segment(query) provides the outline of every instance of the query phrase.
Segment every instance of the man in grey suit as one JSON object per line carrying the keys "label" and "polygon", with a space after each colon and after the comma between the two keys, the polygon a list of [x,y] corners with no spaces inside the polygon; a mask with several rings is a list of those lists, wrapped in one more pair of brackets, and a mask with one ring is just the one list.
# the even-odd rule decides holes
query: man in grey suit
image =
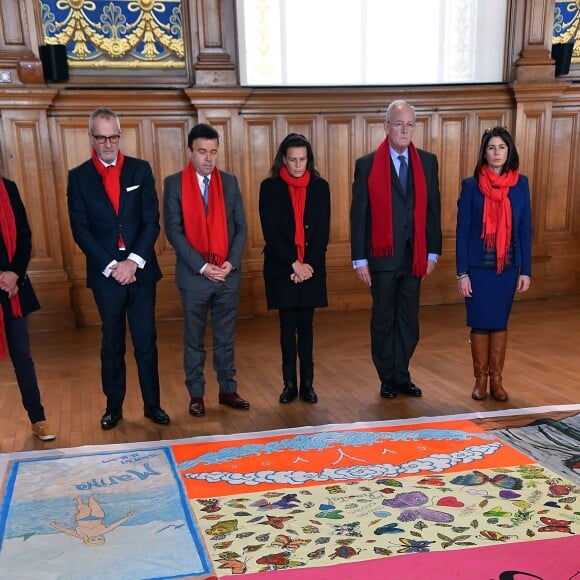
{"label": "man in grey suit", "polygon": [[432,272],[441,251],[440,198],[437,157],[413,146],[412,139],[416,123],[415,109],[403,100],[389,104],[384,125],[386,138],[375,151],[356,160],[351,207],[351,255],[358,278],[370,287],[372,298],[371,329],[371,344],[372,358],[381,382],[380,395],[385,398],[393,398],[402,393],[412,396],[421,396],[423,391],[410,380],[409,363],[419,339],[419,300],[421,279]]}
{"label": "man in grey suit", "polygon": [[219,146],[219,134],[208,124],[198,124],[188,133],[189,162],[184,170],[167,177],[164,182],[164,216],[166,236],[176,251],[176,283],[180,291],[184,314],[184,355],[185,381],[190,397],[189,413],[196,418],[205,415],[204,393],[205,389],[204,369],[206,354],[204,343],[207,319],[211,310],[213,338],[213,364],[219,386],[219,403],[237,409],[249,409],[250,404],[237,393],[237,384],[235,379],[234,348],[236,322],[239,306],[240,272],[243,249],[247,234],[247,227],[240,189],[236,176],[216,169]]}

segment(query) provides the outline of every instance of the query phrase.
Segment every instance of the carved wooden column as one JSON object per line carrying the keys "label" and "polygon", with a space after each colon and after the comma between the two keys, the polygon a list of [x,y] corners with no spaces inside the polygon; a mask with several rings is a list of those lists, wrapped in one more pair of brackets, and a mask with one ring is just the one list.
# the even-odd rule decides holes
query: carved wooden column
{"label": "carved wooden column", "polygon": [[546,236],[546,230],[549,226],[548,214],[550,205],[548,184],[551,173],[551,152],[558,138],[554,133],[553,113],[554,105],[569,88],[570,83],[555,77],[555,65],[550,55],[551,51],[555,0],[514,0],[511,13],[512,50],[511,57],[514,64],[512,90],[516,107],[514,135],[520,156],[520,171],[528,176],[532,195],[534,275],[533,294],[538,297],[545,295],[544,287],[549,276],[551,252]]}
{"label": "carved wooden column", "polygon": [[56,330],[75,327],[69,296],[70,283],[63,265],[62,248],[57,207],[57,197],[47,116],[47,112],[57,91],[45,88],[13,88],[0,91],[0,107],[2,111],[0,130],[3,163],[2,174],[17,183],[25,206],[32,232],[32,257],[29,267],[29,273],[42,307],[30,320],[31,328]]}
{"label": "carved wooden column", "polygon": [[199,45],[197,60],[194,65],[195,79],[195,84],[199,86],[231,86],[237,84],[236,53],[236,29],[234,0],[196,0],[196,15]]}

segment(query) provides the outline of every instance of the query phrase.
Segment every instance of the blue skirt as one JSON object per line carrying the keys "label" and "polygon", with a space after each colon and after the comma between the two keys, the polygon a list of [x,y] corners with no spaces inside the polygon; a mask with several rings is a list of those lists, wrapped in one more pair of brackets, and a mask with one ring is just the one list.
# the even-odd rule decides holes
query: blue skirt
{"label": "blue skirt", "polygon": [[506,267],[501,274],[497,274],[495,266],[494,268],[470,268],[468,272],[472,287],[472,297],[465,299],[467,315],[467,326],[482,329],[505,329],[507,325],[515,294],[519,271],[517,267]]}

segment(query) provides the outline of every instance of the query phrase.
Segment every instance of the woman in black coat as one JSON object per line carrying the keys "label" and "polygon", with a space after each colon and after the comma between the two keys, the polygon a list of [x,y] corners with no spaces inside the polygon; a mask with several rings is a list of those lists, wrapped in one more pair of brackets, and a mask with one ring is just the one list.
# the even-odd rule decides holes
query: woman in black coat
{"label": "woman in black coat", "polygon": [[296,365],[298,357],[300,362],[300,398],[307,403],[316,403],[318,399],[313,387],[313,320],[315,308],[328,306],[327,296],[325,256],[329,237],[330,217],[330,192],[328,182],[321,178],[316,169],[311,145],[303,135],[291,133],[280,144],[268,178],[263,181],[260,188],[259,211],[265,244],[264,251],[264,276],[268,309],[279,310],[283,381],[284,387],[279,399],[281,403],[289,403],[298,396],[298,389]]}
{"label": "woman in black coat", "polygon": [[23,404],[31,422],[33,434],[43,441],[55,439],[55,435],[51,426],[47,423],[40,395],[34,364],[31,358],[27,315],[40,307],[28,275],[27,270],[31,255],[31,232],[24,207],[15,183],[0,177],[0,359],[9,354],[12,361]]}

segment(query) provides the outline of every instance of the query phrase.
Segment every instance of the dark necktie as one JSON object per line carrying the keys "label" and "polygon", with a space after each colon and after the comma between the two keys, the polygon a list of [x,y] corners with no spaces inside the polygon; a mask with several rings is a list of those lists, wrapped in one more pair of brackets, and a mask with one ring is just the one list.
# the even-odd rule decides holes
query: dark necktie
{"label": "dark necktie", "polygon": [[209,179],[206,175],[203,179],[204,188],[203,193],[203,199],[206,212],[207,214],[208,206],[209,186]]}
{"label": "dark necktie", "polygon": [[399,180],[401,184],[403,190],[406,195],[407,191],[408,168],[406,160],[404,155],[399,155],[398,158],[400,162],[399,175]]}

